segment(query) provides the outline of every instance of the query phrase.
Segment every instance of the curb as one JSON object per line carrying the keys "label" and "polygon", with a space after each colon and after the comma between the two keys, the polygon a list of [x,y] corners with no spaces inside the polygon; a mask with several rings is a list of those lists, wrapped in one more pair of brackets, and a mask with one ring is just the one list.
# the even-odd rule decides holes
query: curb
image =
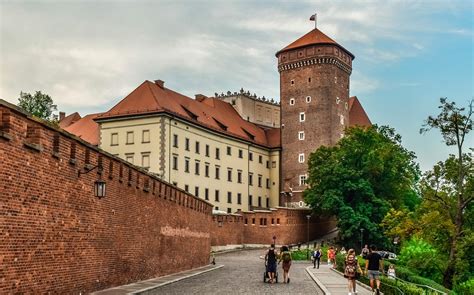
{"label": "curb", "polygon": [[331,295],[331,293],[329,291],[315,275],[309,270],[313,267],[312,266],[308,266],[306,269],[306,271],[323,292],[326,295]]}
{"label": "curb", "polygon": [[189,278],[205,273],[222,268],[225,265],[220,265],[213,268],[208,269],[195,273],[187,275],[165,282],[149,287],[135,291],[126,294],[131,294],[136,295],[134,294],[139,294],[150,291],[157,288],[170,284]]}

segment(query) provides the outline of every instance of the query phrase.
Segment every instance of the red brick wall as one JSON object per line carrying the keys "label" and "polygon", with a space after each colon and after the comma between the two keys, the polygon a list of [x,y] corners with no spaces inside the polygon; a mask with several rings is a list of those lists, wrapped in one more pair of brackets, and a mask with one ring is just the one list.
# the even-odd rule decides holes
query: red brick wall
{"label": "red brick wall", "polygon": [[[307,239],[308,222],[306,217],[310,212],[309,210],[286,208],[279,208],[269,211],[245,212],[241,213],[241,219],[235,216],[215,215],[213,218],[213,225],[211,226],[212,246],[220,246],[246,244],[272,244],[274,235],[277,238],[276,243],[281,245],[284,244],[292,244],[305,243]],[[309,239],[313,240],[327,233],[336,227],[336,223],[334,219],[316,217],[312,216],[309,222]]]}
{"label": "red brick wall", "polygon": [[[60,294],[86,292],[97,290],[163,275],[208,264],[210,244],[211,205],[169,185],[140,170],[68,134],[42,124],[20,112],[4,101],[0,102],[0,294],[17,293],[41,294],[51,292]],[[94,196],[93,183],[100,177],[107,182],[107,197],[100,199]],[[102,161],[103,171],[100,176],[97,169],[79,176],[77,171],[84,170],[85,165],[94,166]]]}

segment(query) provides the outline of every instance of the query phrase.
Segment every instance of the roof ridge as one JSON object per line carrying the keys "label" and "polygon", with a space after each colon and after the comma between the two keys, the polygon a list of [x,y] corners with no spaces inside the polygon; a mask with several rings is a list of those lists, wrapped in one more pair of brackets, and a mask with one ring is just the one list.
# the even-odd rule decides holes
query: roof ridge
{"label": "roof ridge", "polygon": [[[150,91],[155,101],[159,108],[163,108],[159,102],[158,103],[158,99],[155,94],[153,90],[150,85],[150,84],[157,85],[148,80],[145,80],[145,81],[147,84],[148,88]],[[163,89],[164,91],[164,88]]]}

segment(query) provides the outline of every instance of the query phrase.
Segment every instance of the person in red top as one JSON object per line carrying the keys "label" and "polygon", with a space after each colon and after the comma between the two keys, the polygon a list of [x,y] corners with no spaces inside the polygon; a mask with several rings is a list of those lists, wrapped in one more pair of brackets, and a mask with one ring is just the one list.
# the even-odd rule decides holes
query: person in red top
{"label": "person in red top", "polygon": [[331,263],[333,268],[335,269],[336,267],[336,252],[334,248],[334,247],[331,246],[328,251],[328,263]]}

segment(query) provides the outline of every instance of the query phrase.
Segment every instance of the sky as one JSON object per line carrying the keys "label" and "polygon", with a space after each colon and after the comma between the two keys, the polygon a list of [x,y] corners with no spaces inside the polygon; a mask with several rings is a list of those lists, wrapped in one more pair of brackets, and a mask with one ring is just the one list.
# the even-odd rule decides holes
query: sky
{"label": "sky", "polygon": [[[428,115],[437,115],[440,97],[445,97],[465,107],[474,96],[474,8],[471,0],[431,1],[319,1],[200,1],[185,0],[163,1],[0,1],[0,98],[17,104],[20,91],[32,93],[39,90],[50,95],[60,110],[69,113],[77,111],[82,115],[106,111],[145,80],[164,79],[166,87],[191,97],[198,93],[210,96],[217,92],[237,91],[242,88],[258,95],[279,100],[279,77],[275,53],[315,27],[309,19],[316,12],[318,28],[355,55],[349,95],[358,97],[373,123],[392,126],[401,136],[405,147],[415,152],[422,171],[431,169],[434,164],[455,152],[454,148],[445,146],[439,133],[435,130],[420,136],[419,131]],[[466,147],[474,147],[474,131],[465,142]]]}

